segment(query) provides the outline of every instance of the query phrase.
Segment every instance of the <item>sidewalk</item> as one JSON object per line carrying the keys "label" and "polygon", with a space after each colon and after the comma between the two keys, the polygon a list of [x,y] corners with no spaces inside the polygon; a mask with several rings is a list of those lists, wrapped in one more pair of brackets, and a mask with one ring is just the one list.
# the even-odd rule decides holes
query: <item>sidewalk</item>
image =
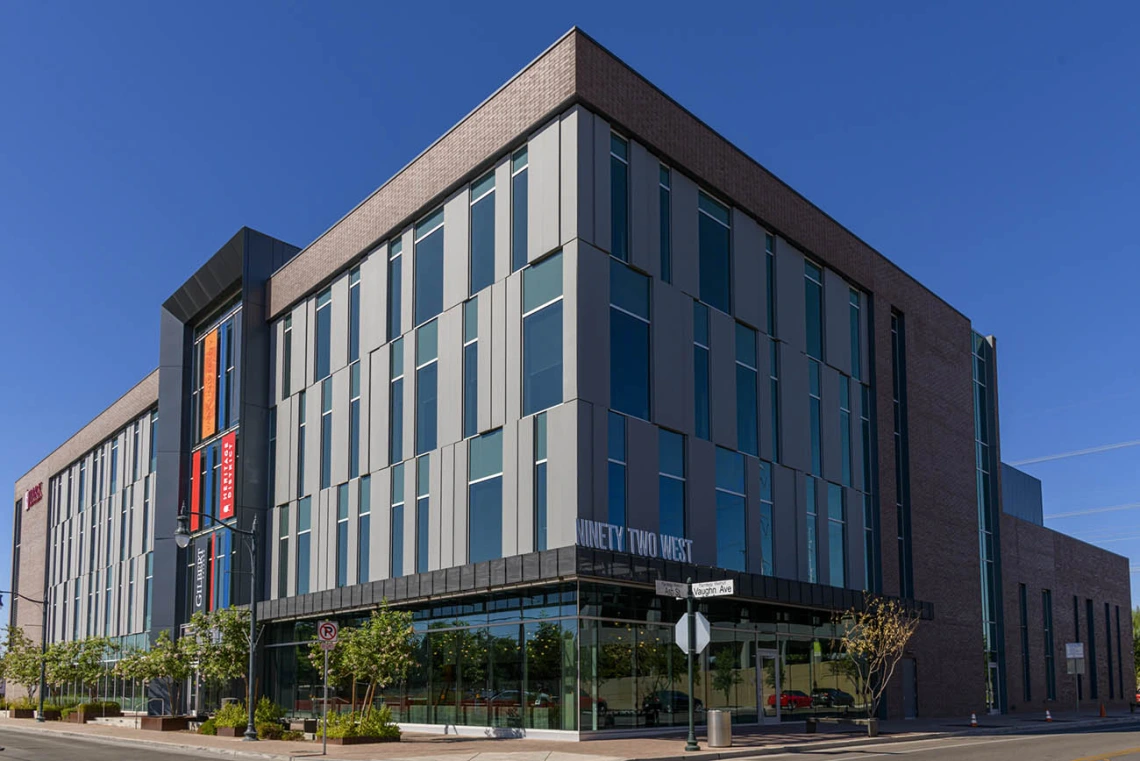
{"label": "sidewalk", "polygon": [[[813,735],[803,733],[803,723],[791,722],[777,727],[737,729],[732,748],[707,749],[702,728],[697,735],[702,751],[684,753],[684,731],[665,737],[629,737],[588,740],[576,743],[544,740],[476,738],[406,733],[400,743],[341,747],[329,745],[328,761],[397,761],[430,758],[445,761],[671,761],[675,759],[714,759],[751,757],[814,748],[839,748],[976,734],[1012,734],[1140,722],[1140,716],[1117,712],[1100,719],[1095,713],[1081,714],[1055,712],[1053,724],[1046,724],[1043,716],[1031,715],[980,716],[978,728],[970,728],[968,716],[963,719],[920,720],[882,722],[879,738],[867,738],[864,734],[828,727]],[[0,719],[0,731],[44,733],[112,744],[199,751],[222,756],[283,761],[320,757],[320,742],[263,741],[255,743],[183,732],[161,733],[126,728],[51,722],[42,725],[30,720]]]}

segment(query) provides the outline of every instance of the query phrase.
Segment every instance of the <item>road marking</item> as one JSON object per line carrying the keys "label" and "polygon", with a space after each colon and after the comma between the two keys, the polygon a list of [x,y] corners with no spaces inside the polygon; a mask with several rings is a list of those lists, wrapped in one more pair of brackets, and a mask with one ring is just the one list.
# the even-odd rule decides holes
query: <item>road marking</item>
{"label": "road marking", "polygon": [[1140,754],[1140,746],[1132,748],[1109,752],[1110,753],[1101,753],[1091,756],[1082,757],[1077,759],[1073,759],[1073,761],[1107,761],[1114,758],[1135,754]]}
{"label": "road marking", "polygon": [[[860,746],[849,750],[822,747],[814,749],[805,749],[795,752],[771,755],[765,758],[798,757],[824,754],[831,756],[837,753],[843,753],[831,761],[850,761],[918,753],[925,753],[963,747],[971,747],[992,744],[1053,738],[1052,733],[991,738],[976,738],[963,742],[922,747],[899,748],[900,745],[913,745],[945,742],[945,738],[933,738],[925,740],[904,741],[893,743]],[[1088,759],[1077,759],[1073,761],[1101,761],[1105,756],[1095,756]],[[883,752],[868,752],[883,748]]]}

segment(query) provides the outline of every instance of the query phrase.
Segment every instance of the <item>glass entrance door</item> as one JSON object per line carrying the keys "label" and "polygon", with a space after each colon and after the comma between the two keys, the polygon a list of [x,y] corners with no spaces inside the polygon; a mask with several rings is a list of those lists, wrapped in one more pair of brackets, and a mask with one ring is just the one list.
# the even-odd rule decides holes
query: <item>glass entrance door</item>
{"label": "glass entrance door", "polygon": [[757,647],[756,654],[756,661],[758,669],[758,677],[756,681],[757,705],[760,709],[758,713],[760,723],[778,723],[781,718],[781,711],[780,702],[777,698],[781,689],[781,670],[778,666],[778,651],[774,648]]}

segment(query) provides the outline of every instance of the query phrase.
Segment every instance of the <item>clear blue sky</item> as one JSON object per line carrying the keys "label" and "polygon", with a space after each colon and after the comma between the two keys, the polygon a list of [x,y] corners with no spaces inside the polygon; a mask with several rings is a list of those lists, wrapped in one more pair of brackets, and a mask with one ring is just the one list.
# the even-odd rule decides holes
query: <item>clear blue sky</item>
{"label": "clear blue sky", "polygon": [[[305,246],[575,23],[770,169],[969,316],[978,330],[999,336],[1002,450],[1007,462],[1140,438],[1136,283],[1140,278],[1135,219],[1140,191],[1140,5],[1133,3],[741,3],[736,9],[712,4],[658,2],[646,13],[622,3],[318,3],[107,3],[7,2],[0,7],[0,280],[7,309],[0,337],[0,483],[6,486],[157,365],[158,304],[243,224]],[[1044,480],[1046,515],[1140,502],[1140,447],[1027,467]],[[1140,507],[1050,520],[1049,524],[1140,560]],[[0,523],[0,581],[6,588],[10,565],[10,512]]]}

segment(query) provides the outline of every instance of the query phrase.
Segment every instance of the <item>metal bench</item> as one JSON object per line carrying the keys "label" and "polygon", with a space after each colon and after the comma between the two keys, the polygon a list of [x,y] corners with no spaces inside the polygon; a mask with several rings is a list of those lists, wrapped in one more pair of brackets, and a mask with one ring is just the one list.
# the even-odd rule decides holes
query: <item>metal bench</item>
{"label": "metal bench", "polygon": [[844,717],[810,716],[805,719],[805,732],[809,734],[817,733],[819,724],[832,724],[846,726],[866,726],[869,738],[878,736],[878,718],[867,719],[851,718]]}

